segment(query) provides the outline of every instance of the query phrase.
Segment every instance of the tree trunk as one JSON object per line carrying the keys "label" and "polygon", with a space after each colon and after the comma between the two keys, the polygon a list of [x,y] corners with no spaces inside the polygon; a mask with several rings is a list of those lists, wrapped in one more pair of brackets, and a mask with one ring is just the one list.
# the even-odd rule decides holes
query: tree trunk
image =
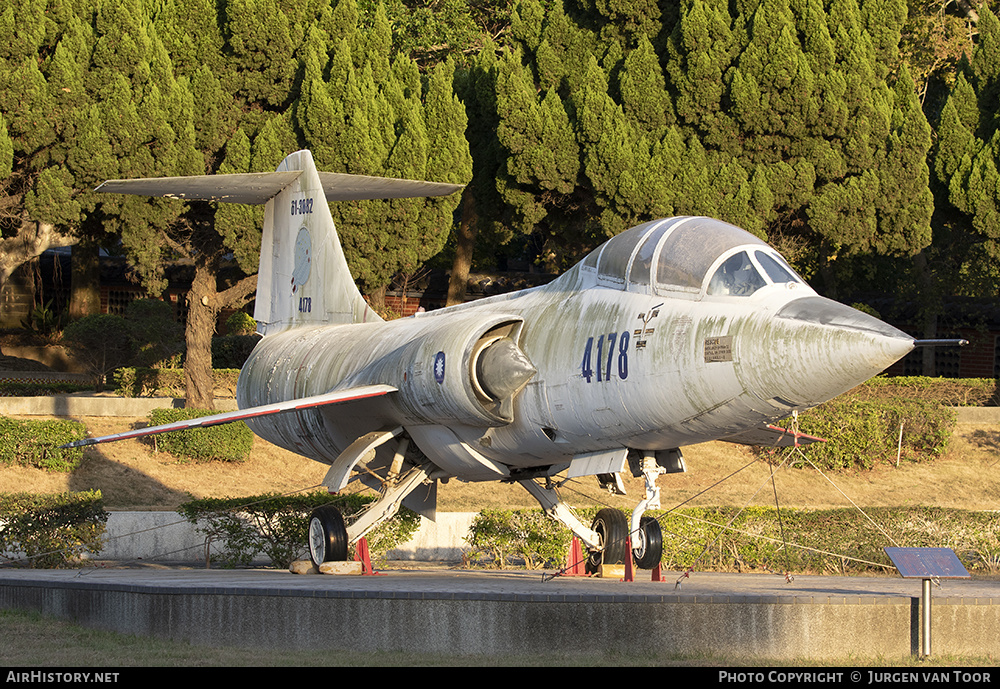
{"label": "tree trunk", "polygon": [[473,197],[467,186],[463,194],[462,209],[462,215],[458,231],[456,252],[450,278],[446,305],[450,306],[463,303],[467,288],[468,278],[471,268],[477,232],[477,218],[475,213]]}
{"label": "tree trunk", "polygon": [[185,336],[186,341],[185,376],[186,393],[185,406],[191,408],[214,409],[214,381],[212,369],[211,341],[215,330],[216,320],[219,310],[215,305],[217,294],[215,273],[204,259],[200,258],[195,261],[194,279],[187,296],[188,309]]}
{"label": "tree trunk", "polygon": [[0,293],[16,269],[25,263],[39,256],[49,248],[72,246],[77,243],[77,239],[61,232],[53,224],[26,220],[21,223],[18,234],[0,239]]}
{"label": "tree trunk", "polygon": [[[914,256],[914,264],[917,275],[917,282],[919,286],[919,298],[922,335],[923,339],[937,339],[937,330],[938,316],[943,308],[938,290],[935,287],[934,275],[928,263],[925,252],[921,251]],[[922,375],[932,377],[936,375],[935,347],[922,347]]]}
{"label": "tree trunk", "polygon": [[73,248],[71,260],[71,293],[69,307],[69,316],[73,321],[88,315],[100,313],[100,267],[99,246],[91,242],[82,241]]}
{"label": "tree trunk", "polygon": [[239,308],[256,291],[257,275],[243,278],[234,285],[220,292],[217,288],[217,277],[218,267],[216,259],[199,254],[195,262],[195,275],[187,297],[188,311],[185,334],[186,343],[185,376],[186,393],[185,406],[191,408],[214,409],[214,381],[212,363],[211,345],[219,312],[226,307]]}

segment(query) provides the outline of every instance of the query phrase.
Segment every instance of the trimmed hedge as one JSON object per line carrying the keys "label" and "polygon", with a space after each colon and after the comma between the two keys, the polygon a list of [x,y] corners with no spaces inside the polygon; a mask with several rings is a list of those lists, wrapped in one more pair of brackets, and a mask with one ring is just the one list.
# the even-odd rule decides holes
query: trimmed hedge
{"label": "trimmed hedge", "polygon": [[[177,457],[199,460],[215,460],[231,462],[241,462],[247,459],[252,448],[254,435],[245,423],[238,421],[204,428],[194,428],[166,433],[147,438],[159,450],[163,450]],[[148,417],[151,425],[161,425],[216,414],[214,410],[187,408],[153,409]]]}
{"label": "trimmed hedge", "polygon": [[947,406],[1000,406],[1000,386],[997,379],[986,378],[966,379],[917,376],[878,376],[849,391],[846,396],[858,399],[872,399],[903,398],[933,402]]}
{"label": "trimmed hedge", "polygon": [[[919,400],[895,398],[863,400],[848,396],[842,396],[798,415],[799,431],[827,439],[825,443],[815,443],[801,448],[804,454],[821,469],[870,469],[880,463],[896,464],[898,455],[900,461],[924,461],[941,455],[946,449],[954,428],[955,414],[953,410],[933,402]],[[792,466],[800,466],[808,464],[800,458]],[[791,421],[787,419],[779,425],[789,427]],[[902,444],[900,448],[900,429],[902,425]],[[768,451],[763,447],[757,451]]]}
{"label": "trimmed hedge", "polygon": [[74,470],[83,458],[82,448],[66,449],[59,449],[60,445],[88,437],[86,427],[80,422],[64,420],[17,420],[0,416],[0,466],[28,466],[51,471],[66,472]]}
{"label": "trimmed hedge", "polygon": [[[123,397],[154,397],[158,396],[182,398],[186,395],[184,369],[130,368],[117,368],[112,375],[116,395]],[[216,396],[225,397],[234,397],[240,369],[213,369],[214,384]]]}
{"label": "trimmed hedge", "polygon": [[53,380],[41,380],[10,379],[0,381],[0,397],[22,397],[49,396],[61,394],[69,394],[80,392],[93,391],[96,387],[92,384]]}
{"label": "trimmed hedge", "polygon": [[[996,529],[1000,526],[1000,513],[927,507],[886,507],[866,509],[865,513],[880,527],[881,531],[856,509],[847,508],[824,510],[782,509],[779,514],[775,508],[755,507],[740,512],[734,507],[679,509],[660,520],[664,536],[664,564],[673,569],[695,568],[722,571],[761,570],[824,574],[837,573],[884,572],[892,566],[882,548],[895,545],[910,547],[951,547],[970,571],[996,571],[1000,552]],[[782,548],[782,527],[788,543],[803,547]],[[728,531],[718,526],[728,524],[734,520]]]}
{"label": "trimmed hedge", "polygon": [[[312,509],[331,503],[343,512],[348,525],[374,497],[354,494],[331,496],[327,491],[289,496],[270,494],[238,498],[205,499],[184,503],[177,511],[195,525],[212,543],[218,543],[221,549],[218,559],[224,567],[248,566],[257,552],[266,555],[274,567],[287,568],[294,561],[308,556],[308,520]],[[409,540],[419,526],[419,516],[405,508],[367,536],[371,558],[382,559],[387,551]]]}
{"label": "trimmed hedge", "polygon": [[[703,507],[678,509],[669,513],[650,511],[660,521],[664,544],[663,567],[670,570],[733,571],[764,571],[819,574],[882,573],[892,566],[882,548],[895,545],[910,547],[951,547],[971,573],[997,573],[1000,569],[1000,513],[924,507],[871,508],[865,512],[889,537],[885,535],[855,508],[824,510],[783,509],[779,512],[774,508]],[[537,510],[485,510],[473,520],[467,556],[469,564],[487,566],[564,567],[572,538],[571,532]],[[577,510],[581,520],[588,524],[599,508]]]}
{"label": "trimmed hedge", "polygon": [[100,552],[108,514],[103,508],[102,494],[99,490],[57,495],[0,494],[0,552],[9,554],[22,553],[24,558],[15,562],[31,568],[53,568],[76,565],[85,552],[96,554]]}

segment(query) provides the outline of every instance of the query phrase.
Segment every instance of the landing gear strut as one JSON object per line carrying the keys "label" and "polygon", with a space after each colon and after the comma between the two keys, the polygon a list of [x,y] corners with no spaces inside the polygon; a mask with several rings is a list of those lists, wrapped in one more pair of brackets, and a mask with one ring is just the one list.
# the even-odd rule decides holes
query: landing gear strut
{"label": "landing gear strut", "polygon": [[[348,525],[340,511],[329,505],[317,508],[310,516],[308,537],[311,560],[317,567],[324,562],[347,560],[350,547],[372,530],[395,515],[408,496],[422,486],[429,486],[428,493],[436,499],[435,481],[443,474],[421,455],[408,457],[409,438],[402,435],[402,427],[370,433],[358,439],[341,454],[332,466],[323,482],[332,493],[340,492],[352,479],[359,478],[368,486],[379,491],[380,496]],[[394,439],[396,443],[394,453],[385,457],[385,462],[377,461],[376,449]],[[364,462],[353,477],[352,472],[363,458]],[[420,503],[413,508],[418,511],[427,503]]]}
{"label": "landing gear strut", "polygon": [[653,569],[658,565],[662,556],[662,535],[658,522],[652,517],[641,517],[639,527],[630,533],[627,516],[615,508],[606,508],[599,511],[589,529],[577,519],[569,507],[559,499],[554,488],[550,486],[543,487],[532,480],[521,480],[521,484],[537,499],[549,517],[562,523],[578,537],[590,553],[586,563],[586,572],[595,574],[602,564],[624,564],[631,548],[633,558],[638,568]]}
{"label": "landing gear strut", "polygon": [[[677,473],[686,471],[681,450],[676,449],[648,451],[629,450],[627,459],[634,476],[644,478],[645,496],[632,513],[630,531],[629,520],[619,510],[608,508],[600,510],[589,528],[577,519],[568,505],[561,501],[550,476],[544,487],[531,478],[517,481],[534,496],[548,516],[568,527],[590,552],[585,568],[590,573],[597,572],[601,564],[623,564],[630,553],[637,567],[641,569],[654,569],[660,564],[663,548],[662,530],[655,518],[642,515],[646,510],[660,508],[660,494],[656,478],[665,473]],[[616,474],[598,474],[598,480],[613,493],[625,494],[620,479]]]}

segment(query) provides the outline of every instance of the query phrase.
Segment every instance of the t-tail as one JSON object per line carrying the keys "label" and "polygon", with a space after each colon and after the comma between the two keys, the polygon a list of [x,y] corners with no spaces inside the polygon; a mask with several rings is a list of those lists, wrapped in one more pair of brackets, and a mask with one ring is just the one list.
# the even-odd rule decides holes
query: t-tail
{"label": "t-tail", "polygon": [[381,319],[370,308],[358,290],[350,273],[315,164],[309,151],[299,151],[288,156],[277,168],[277,172],[301,171],[300,175],[266,203],[262,236],[258,283],[254,316],[261,334],[267,335],[300,326],[355,323]]}
{"label": "t-tail", "polygon": [[302,150],[289,155],[274,172],[108,181],[99,186],[96,191],[232,203],[265,204],[255,315],[261,335],[271,335],[294,327],[354,323],[381,319],[370,308],[354,284],[329,210],[328,201],[340,201],[441,196],[461,191],[462,185],[318,172],[309,150]]}

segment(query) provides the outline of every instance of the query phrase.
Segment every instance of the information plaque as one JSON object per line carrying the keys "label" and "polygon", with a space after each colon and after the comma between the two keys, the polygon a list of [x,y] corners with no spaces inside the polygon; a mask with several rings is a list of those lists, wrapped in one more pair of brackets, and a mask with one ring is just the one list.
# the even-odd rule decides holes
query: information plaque
{"label": "information plaque", "polygon": [[920,616],[920,634],[921,656],[928,657],[931,653],[931,580],[972,578],[951,548],[919,548],[886,547],[884,550],[903,578],[921,579]]}
{"label": "information plaque", "polygon": [[920,548],[886,547],[884,550],[903,578],[925,578],[948,579],[972,578],[951,548]]}

